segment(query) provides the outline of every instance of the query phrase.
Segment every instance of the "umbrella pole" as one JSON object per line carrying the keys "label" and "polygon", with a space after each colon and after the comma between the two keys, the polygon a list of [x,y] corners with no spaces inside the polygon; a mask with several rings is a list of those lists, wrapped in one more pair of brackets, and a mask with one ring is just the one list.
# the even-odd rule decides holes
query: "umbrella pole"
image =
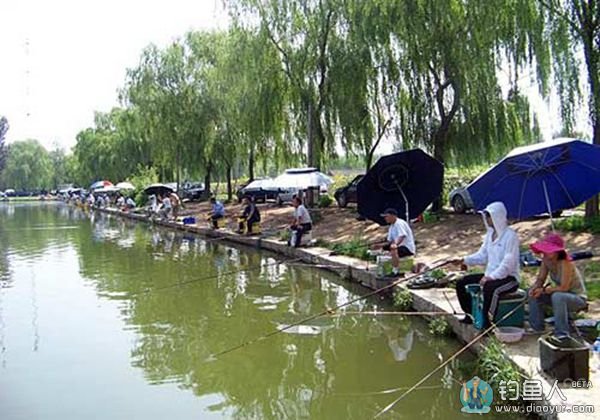
{"label": "umbrella pole", "polygon": [[409,209],[409,204],[406,196],[402,189],[403,188],[399,188],[405,202],[405,207],[406,221],[409,225],[410,224]]}
{"label": "umbrella pole", "polygon": [[545,180],[542,181],[547,207],[547,208],[550,218],[551,226],[553,233],[555,230],[553,220],[552,212],[550,202]]}

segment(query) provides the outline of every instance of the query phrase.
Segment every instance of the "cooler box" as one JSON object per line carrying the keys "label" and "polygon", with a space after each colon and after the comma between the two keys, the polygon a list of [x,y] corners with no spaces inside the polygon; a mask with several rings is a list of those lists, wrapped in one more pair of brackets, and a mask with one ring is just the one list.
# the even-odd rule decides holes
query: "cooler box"
{"label": "cooler box", "polygon": [[[525,309],[523,303],[526,298],[526,293],[523,289],[519,289],[512,293],[506,293],[500,296],[498,307],[494,321],[497,326],[510,326],[523,328],[524,322]],[[467,292],[471,295],[472,303],[472,309],[473,325],[478,329],[483,329],[485,319],[483,312],[483,296],[481,292],[481,286],[478,284],[472,284],[467,286]],[[521,306],[509,316],[500,322],[497,321],[501,319],[509,312],[520,305]]]}
{"label": "cooler box", "polygon": [[549,341],[547,335],[539,338],[540,363],[542,371],[558,381],[589,381],[589,351],[588,347],[585,343],[570,337],[562,342],[560,346]]}

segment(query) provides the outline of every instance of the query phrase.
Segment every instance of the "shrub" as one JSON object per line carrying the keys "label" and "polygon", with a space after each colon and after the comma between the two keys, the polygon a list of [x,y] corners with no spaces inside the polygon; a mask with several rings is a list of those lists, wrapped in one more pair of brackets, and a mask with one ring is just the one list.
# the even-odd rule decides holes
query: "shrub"
{"label": "shrub", "polygon": [[430,319],[429,324],[429,331],[432,335],[439,336],[449,336],[453,335],[453,331],[450,325],[445,318],[441,317]]}
{"label": "shrub", "polygon": [[394,294],[394,298],[393,299],[395,307],[400,311],[409,311],[412,307],[412,294],[409,290],[402,288],[397,288]]}
{"label": "shrub", "polygon": [[494,388],[497,389],[501,381],[516,381],[520,383],[523,375],[519,371],[504,355],[503,344],[493,337],[487,341],[485,348],[481,352],[478,359],[478,372],[480,376]]}
{"label": "shrub", "polygon": [[135,189],[132,196],[133,196],[137,206],[144,206],[148,198],[144,192],[144,188],[151,184],[158,182],[158,174],[155,168],[149,167],[144,167],[140,165],[137,170],[135,174],[128,179],[135,187]]}
{"label": "shrub", "polygon": [[363,238],[356,237],[347,242],[335,244],[330,248],[338,254],[365,260],[370,260],[374,259],[368,254],[369,247],[368,244]]}
{"label": "shrub", "polygon": [[589,232],[593,234],[600,234],[600,217],[594,217],[590,219],[587,219],[582,216],[576,215],[564,218],[555,221],[557,228],[561,230],[575,232]]}
{"label": "shrub", "polygon": [[333,202],[333,201],[332,197],[328,194],[324,194],[319,197],[318,206],[320,208],[326,208],[330,207]]}

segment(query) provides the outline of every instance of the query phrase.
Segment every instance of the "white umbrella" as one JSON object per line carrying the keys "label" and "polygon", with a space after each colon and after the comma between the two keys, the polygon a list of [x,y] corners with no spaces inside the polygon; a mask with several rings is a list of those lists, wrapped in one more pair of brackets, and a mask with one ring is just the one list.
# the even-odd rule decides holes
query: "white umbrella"
{"label": "white umbrella", "polygon": [[119,190],[134,190],[135,188],[135,186],[129,182],[125,182],[127,181],[123,182],[119,182],[116,186]]}
{"label": "white umbrella", "polygon": [[332,178],[314,168],[298,168],[294,169],[289,169],[273,180],[273,184],[279,188],[289,189],[294,188],[301,190],[307,189],[313,187],[326,187],[333,183]]}

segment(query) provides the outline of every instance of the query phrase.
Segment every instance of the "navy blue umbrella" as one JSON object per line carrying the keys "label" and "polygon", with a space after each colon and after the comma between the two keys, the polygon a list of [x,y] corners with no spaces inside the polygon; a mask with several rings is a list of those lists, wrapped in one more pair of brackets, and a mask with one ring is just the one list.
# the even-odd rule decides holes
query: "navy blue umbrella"
{"label": "navy blue umbrella", "polygon": [[419,149],[414,149],[381,157],[376,163],[366,174],[357,185],[358,212],[362,216],[383,225],[385,221],[380,215],[386,208],[393,208],[397,210],[399,215],[406,220],[418,217],[442,193],[444,168],[440,162]]}
{"label": "navy blue umbrella", "polygon": [[577,206],[600,192],[600,147],[575,139],[561,139],[556,141],[540,143],[535,145],[516,148],[497,164],[479,177],[467,188],[476,209],[482,210],[491,202],[500,201],[504,203],[511,218],[521,219],[545,213],[549,213]]}

